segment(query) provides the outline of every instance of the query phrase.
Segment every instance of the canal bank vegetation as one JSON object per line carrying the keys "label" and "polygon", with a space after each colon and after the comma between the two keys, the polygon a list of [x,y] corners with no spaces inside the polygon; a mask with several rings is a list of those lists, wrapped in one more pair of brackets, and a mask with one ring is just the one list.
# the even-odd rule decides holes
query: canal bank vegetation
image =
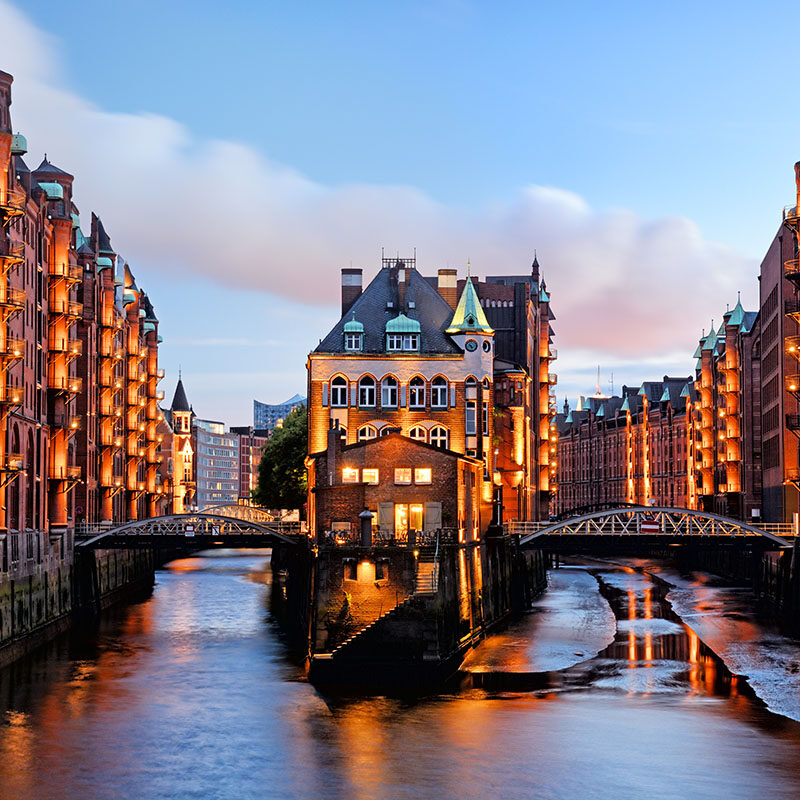
{"label": "canal bank vegetation", "polygon": [[307,483],[305,460],[307,451],[308,429],[306,406],[302,405],[293,410],[285,419],[282,427],[276,428],[264,448],[259,466],[257,486],[252,495],[253,502],[266,508],[276,508],[301,509],[301,515],[306,501]]}

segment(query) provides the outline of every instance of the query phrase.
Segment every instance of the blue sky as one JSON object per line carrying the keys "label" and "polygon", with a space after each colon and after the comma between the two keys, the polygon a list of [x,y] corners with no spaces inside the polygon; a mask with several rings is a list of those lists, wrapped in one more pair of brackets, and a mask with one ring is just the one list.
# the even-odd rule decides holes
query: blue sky
{"label": "blue sky", "polygon": [[[75,172],[80,210],[96,209],[153,300],[162,323],[168,395],[179,363],[197,413],[238,424],[249,421],[252,397],[275,403],[305,388],[304,357],[335,320],[340,266],[376,268],[381,246],[405,252],[417,245],[421,269],[463,265],[471,257],[475,273],[525,270],[536,247],[554,298],[560,396],[591,391],[597,362],[619,384],[690,371],[692,343],[741,288],[746,305],[757,302],[757,263],[778,226],[781,207],[793,201],[793,164],[800,156],[800,115],[790,97],[796,38],[789,4],[715,3],[479,3],[475,2],[329,3],[164,2],[55,4],[34,0],[13,7],[0,0],[0,18],[22,44],[1,67],[16,74],[14,120],[21,116],[34,158],[46,149],[54,162]],[[66,96],[60,131],[33,103]],[[225,213],[210,215],[195,199],[210,187]],[[154,193],[174,196],[179,212],[147,202]],[[35,64],[30,54],[43,52],[48,65]]]}

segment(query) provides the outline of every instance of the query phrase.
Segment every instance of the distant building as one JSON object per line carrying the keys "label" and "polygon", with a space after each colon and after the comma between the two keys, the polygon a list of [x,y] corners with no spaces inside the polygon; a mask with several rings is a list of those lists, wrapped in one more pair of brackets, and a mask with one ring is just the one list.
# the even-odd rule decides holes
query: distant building
{"label": "distant building", "polygon": [[239,443],[237,435],[226,432],[224,423],[194,418],[192,432],[192,443],[195,456],[196,496],[196,508],[201,511],[211,506],[223,504],[237,504],[239,495]]}
{"label": "distant building", "polygon": [[306,398],[298,394],[287,400],[282,403],[273,405],[267,404],[254,400],[254,422],[253,427],[256,429],[264,429],[271,432],[276,426],[280,426],[285,418],[296,408],[306,403]]}
{"label": "distant building", "polygon": [[258,480],[258,471],[263,449],[269,439],[270,431],[266,429],[259,429],[247,426],[241,427],[231,427],[230,432],[238,437],[239,449],[238,467],[239,471],[239,500],[243,502],[249,502]]}

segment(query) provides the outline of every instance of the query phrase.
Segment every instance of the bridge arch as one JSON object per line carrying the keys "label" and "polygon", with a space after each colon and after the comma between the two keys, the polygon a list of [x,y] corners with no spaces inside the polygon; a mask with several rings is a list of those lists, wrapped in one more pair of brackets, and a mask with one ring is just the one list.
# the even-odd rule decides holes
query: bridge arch
{"label": "bridge arch", "polygon": [[138,538],[149,543],[160,540],[174,542],[178,540],[187,543],[193,540],[200,542],[234,540],[239,544],[262,545],[265,541],[273,543],[277,541],[297,545],[297,538],[280,531],[278,522],[265,523],[209,512],[197,512],[162,516],[132,521],[106,530],[93,532],[89,539],[77,540],[74,546],[84,548],[109,547],[118,546],[124,541],[124,546],[130,546]]}
{"label": "bridge arch", "polygon": [[610,536],[618,537],[641,536],[669,537],[674,539],[700,537],[725,538],[762,537],[782,547],[789,547],[792,543],[785,538],[751,524],[713,513],[684,508],[639,506],[635,507],[622,507],[594,512],[551,523],[509,523],[509,532],[520,534],[520,546],[527,546],[536,540],[549,536]]}

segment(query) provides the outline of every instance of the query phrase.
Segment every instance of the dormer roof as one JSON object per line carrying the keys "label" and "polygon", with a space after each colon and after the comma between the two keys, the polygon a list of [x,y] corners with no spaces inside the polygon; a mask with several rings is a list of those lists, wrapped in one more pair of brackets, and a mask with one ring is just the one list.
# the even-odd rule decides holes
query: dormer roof
{"label": "dormer roof", "polygon": [[490,334],[494,332],[487,320],[470,277],[468,277],[454,314],[446,332],[451,335],[460,333],[479,332]]}

